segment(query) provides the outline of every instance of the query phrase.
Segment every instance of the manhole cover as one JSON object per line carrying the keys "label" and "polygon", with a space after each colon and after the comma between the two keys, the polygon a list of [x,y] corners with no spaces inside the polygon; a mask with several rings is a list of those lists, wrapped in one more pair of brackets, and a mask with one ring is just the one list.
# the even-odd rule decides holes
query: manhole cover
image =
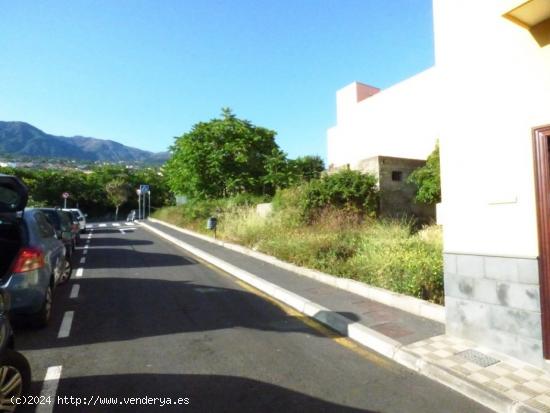
{"label": "manhole cover", "polygon": [[486,355],[480,352],[475,350],[470,349],[455,354],[464,359],[482,367],[488,367],[501,361],[494,358]]}

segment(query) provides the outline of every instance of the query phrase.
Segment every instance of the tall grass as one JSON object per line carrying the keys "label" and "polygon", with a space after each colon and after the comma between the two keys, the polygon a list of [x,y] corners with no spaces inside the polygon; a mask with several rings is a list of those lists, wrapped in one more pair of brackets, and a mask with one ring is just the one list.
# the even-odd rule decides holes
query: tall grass
{"label": "tall grass", "polygon": [[411,221],[363,219],[352,213],[336,209],[325,209],[308,225],[303,224],[300,218],[300,211],[293,198],[297,194],[285,193],[285,199],[276,198],[274,212],[267,218],[258,217],[252,204],[215,203],[204,203],[200,208],[196,205],[166,208],[155,213],[156,218],[205,233],[206,218],[217,211],[218,221],[218,237],[277,257],[283,260],[336,275],[354,279],[376,286],[442,304],[444,298],[441,229],[436,226],[429,226],[417,231]]}

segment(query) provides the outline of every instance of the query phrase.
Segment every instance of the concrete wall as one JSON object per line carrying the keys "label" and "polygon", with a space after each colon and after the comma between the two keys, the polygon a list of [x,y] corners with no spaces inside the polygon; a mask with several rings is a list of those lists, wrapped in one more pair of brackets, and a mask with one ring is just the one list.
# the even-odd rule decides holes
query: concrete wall
{"label": "concrete wall", "polygon": [[337,92],[337,125],[327,131],[328,157],[328,164],[337,168],[349,164],[352,169],[357,169],[357,163],[364,159],[380,155],[416,159],[426,159],[434,148],[438,135],[438,122],[433,113],[434,108],[439,103],[435,100],[436,86],[434,79],[437,73],[434,67],[380,92],[375,88],[355,82]]}
{"label": "concrete wall", "polygon": [[537,260],[538,246],[531,133],[533,127],[550,123],[550,46],[542,47],[528,30],[501,16],[521,2],[513,0],[434,0],[434,14],[436,67],[440,76],[439,92],[440,112],[435,114],[441,121],[440,148],[442,175],[442,208],[444,215],[445,282],[448,332],[480,343],[542,366],[540,303]]}
{"label": "concrete wall", "polygon": [[[382,156],[377,156],[359,161],[356,165],[356,169],[364,172],[368,172],[372,173],[378,177],[380,192],[380,212],[382,216],[391,217],[416,216],[421,222],[429,222],[435,220],[435,206],[415,202],[416,186],[407,182],[409,175],[416,169],[425,165],[426,162],[422,160],[398,158]],[[401,176],[401,181],[394,181],[392,176],[393,172],[399,172]]]}

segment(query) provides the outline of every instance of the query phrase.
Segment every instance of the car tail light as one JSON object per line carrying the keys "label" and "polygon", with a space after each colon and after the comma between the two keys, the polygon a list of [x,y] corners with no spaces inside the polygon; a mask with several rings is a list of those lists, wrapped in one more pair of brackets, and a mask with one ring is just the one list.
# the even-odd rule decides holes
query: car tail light
{"label": "car tail light", "polygon": [[45,266],[43,251],[37,248],[33,248],[25,247],[26,248],[21,248],[16,259],[11,272],[14,273],[22,273],[41,268]]}

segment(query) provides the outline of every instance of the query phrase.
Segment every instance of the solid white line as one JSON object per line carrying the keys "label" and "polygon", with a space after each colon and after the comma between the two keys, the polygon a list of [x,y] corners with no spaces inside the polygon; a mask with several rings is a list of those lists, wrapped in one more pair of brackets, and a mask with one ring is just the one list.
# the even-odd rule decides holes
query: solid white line
{"label": "solid white line", "polygon": [[104,224],[99,224],[99,227],[106,227],[106,224],[102,223]]}
{"label": "solid white line", "polygon": [[83,268],[78,268],[75,275],[77,277],[82,277],[83,273]]}
{"label": "solid white line", "polygon": [[79,284],[74,284],[72,287],[70,295],[70,299],[71,297],[73,299],[78,297],[80,286]]}
{"label": "solid white line", "polygon": [[81,257],[80,262],[82,264],[84,264],[86,260],[86,257]]}
{"label": "solid white line", "polygon": [[[42,387],[40,395],[40,400],[49,400],[47,399],[55,400],[60,377],[61,378],[62,366],[50,366],[47,370]],[[55,405],[55,403],[45,403],[41,404],[38,404],[35,411],[37,413],[48,413],[52,412]]]}
{"label": "solid white line", "polygon": [[72,323],[74,316],[74,311],[66,311],[64,315],[60,329],[58,334],[58,338],[65,338],[69,337]]}
{"label": "solid white line", "polygon": [[112,223],[112,226],[117,227],[121,226],[120,225],[119,223]]}

